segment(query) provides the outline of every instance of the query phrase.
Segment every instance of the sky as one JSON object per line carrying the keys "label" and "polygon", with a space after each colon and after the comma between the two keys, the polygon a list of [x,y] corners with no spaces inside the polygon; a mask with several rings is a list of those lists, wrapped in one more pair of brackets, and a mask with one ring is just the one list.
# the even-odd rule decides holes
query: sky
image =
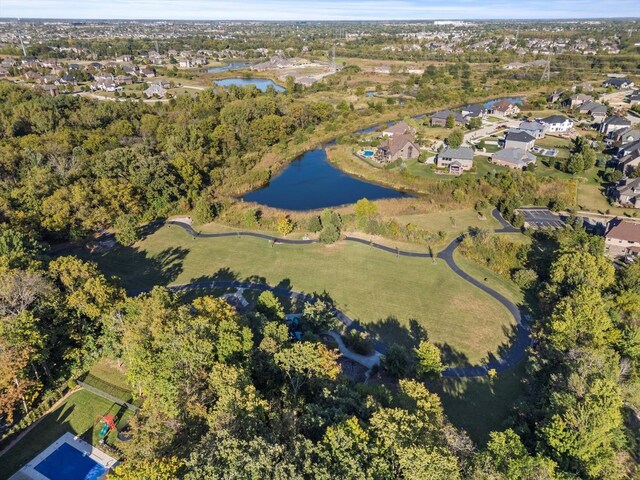
{"label": "sky", "polygon": [[449,19],[494,19],[498,18],[521,19],[640,17],[640,0],[616,0],[614,9],[610,0],[109,0],[0,0],[0,17],[11,18],[137,19],[210,20],[418,20]]}

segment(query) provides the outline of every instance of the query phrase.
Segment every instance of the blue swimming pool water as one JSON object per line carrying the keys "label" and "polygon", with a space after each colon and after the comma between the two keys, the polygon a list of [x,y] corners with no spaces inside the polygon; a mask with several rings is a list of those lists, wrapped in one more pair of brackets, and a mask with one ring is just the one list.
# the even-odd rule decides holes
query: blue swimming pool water
{"label": "blue swimming pool water", "polygon": [[374,154],[374,152],[370,150],[366,150],[362,152],[365,157],[372,157]]}
{"label": "blue swimming pool water", "polygon": [[52,480],[97,480],[108,470],[83,453],[67,443],[64,443],[53,452],[44,460],[35,466],[35,470]]}

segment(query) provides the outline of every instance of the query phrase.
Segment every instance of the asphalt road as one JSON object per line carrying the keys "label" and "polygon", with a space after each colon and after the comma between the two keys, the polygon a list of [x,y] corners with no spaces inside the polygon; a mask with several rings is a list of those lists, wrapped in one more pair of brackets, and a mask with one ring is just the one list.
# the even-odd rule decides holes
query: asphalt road
{"label": "asphalt road", "polygon": [[[462,240],[462,236],[457,238],[436,256],[445,261],[452,271],[468,282],[485,292],[506,307],[516,321],[515,329],[511,336],[509,345],[502,349],[500,358],[492,358],[484,365],[453,367],[447,368],[442,374],[446,377],[475,377],[487,375],[489,369],[494,369],[499,373],[512,367],[526,356],[527,349],[531,344],[529,322],[521,313],[519,308],[509,300],[480,281],[464,272],[455,262],[453,255]],[[312,297],[301,293],[264,284],[258,284],[247,282],[239,282],[210,281],[206,282],[197,282],[170,287],[173,291],[183,291],[215,288],[234,288],[254,289],[262,291],[270,290],[279,295],[286,295],[300,299],[313,301]],[[214,238],[238,236],[248,236],[267,240],[282,244],[308,244],[317,243],[317,240],[293,240],[279,238],[264,234],[251,232],[200,233],[196,231],[187,223],[176,221],[166,222],[178,226],[195,238]],[[358,238],[346,237],[346,241],[351,241],[371,246],[385,252],[401,256],[424,258],[430,258],[431,254],[427,253],[405,251],[371,242]],[[348,328],[366,332],[366,328],[337,309],[333,314]],[[519,232],[519,230],[508,223],[496,209],[491,214],[503,225],[495,233],[504,233]],[[387,346],[380,341],[376,341],[374,345],[377,352],[383,355],[387,350]]]}

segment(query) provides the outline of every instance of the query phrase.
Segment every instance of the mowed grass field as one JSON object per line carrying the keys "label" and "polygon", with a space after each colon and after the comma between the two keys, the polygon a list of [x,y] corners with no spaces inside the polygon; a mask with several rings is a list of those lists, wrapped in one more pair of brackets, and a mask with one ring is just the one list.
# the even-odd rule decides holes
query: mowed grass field
{"label": "mowed grass field", "polygon": [[426,329],[431,340],[448,348],[462,362],[476,363],[497,349],[506,339],[504,332],[511,327],[513,320],[506,309],[487,294],[469,284],[453,273],[442,260],[399,257],[364,245],[344,241],[330,246],[318,245],[273,245],[266,240],[239,237],[194,239],[177,226],[164,226],[132,248],[117,248],[106,254],[87,257],[98,262],[106,274],[119,276],[128,291],[137,292],[149,289],[155,285],[172,285],[189,283],[196,280],[231,279],[265,281],[270,285],[290,286],[293,290],[307,292],[327,292],[347,315],[365,324],[388,344],[406,341],[412,319]]}

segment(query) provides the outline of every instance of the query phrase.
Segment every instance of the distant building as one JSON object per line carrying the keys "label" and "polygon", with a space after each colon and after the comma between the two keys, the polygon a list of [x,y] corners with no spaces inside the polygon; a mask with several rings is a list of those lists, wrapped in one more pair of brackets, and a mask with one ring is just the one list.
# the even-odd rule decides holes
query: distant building
{"label": "distant building", "polygon": [[599,121],[603,120],[607,115],[607,107],[604,105],[597,102],[590,101],[586,102],[579,106],[578,110],[580,114],[587,114],[591,115],[594,120]]}
{"label": "distant building", "polygon": [[565,116],[559,115],[552,115],[540,120],[540,122],[546,126],[547,132],[564,133],[569,132],[573,127],[573,122]]}
{"label": "distant building", "polygon": [[521,148],[506,148],[493,154],[491,159],[494,164],[514,169],[522,170],[530,164],[535,164],[536,160],[535,156],[526,150]]}
{"label": "distant building", "polygon": [[480,105],[467,105],[461,109],[461,115],[467,119],[472,118],[477,118],[486,119],[488,114],[487,109]]}
{"label": "distant building", "polygon": [[634,87],[634,82],[627,78],[610,78],[603,82],[603,87],[612,87],[618,89],[629,89]]}
{"label": "distant building", "polygon": [[620,219],[621,218],[614,218],[607,223],[605,233],[605,252],[609,257],[613,258],[636,257],[640,251],[640,224]]}
{"label": "distant building", "polygon": [[144,91],[144,92],[147,97],[150,98],[156,96],[154,97],[162,98],[166,95],[166,91],[164,87],[159,83],[155,83],[151,85]]}
{"label": "distant building", "polygon": [[572,95],[564,102],[566,106],[572,109],[580,106],[587,102],[594,102],[594,97],[581,93]]}
{"label": "distant building", "polygon": [[452,148],[448,147],[437,155],[436,163],[438,168],[448,168],[450,173],[459,175],[466,171],[470,170],[473,166],[473,158],[474,154],[472,149],[469,147]]}

